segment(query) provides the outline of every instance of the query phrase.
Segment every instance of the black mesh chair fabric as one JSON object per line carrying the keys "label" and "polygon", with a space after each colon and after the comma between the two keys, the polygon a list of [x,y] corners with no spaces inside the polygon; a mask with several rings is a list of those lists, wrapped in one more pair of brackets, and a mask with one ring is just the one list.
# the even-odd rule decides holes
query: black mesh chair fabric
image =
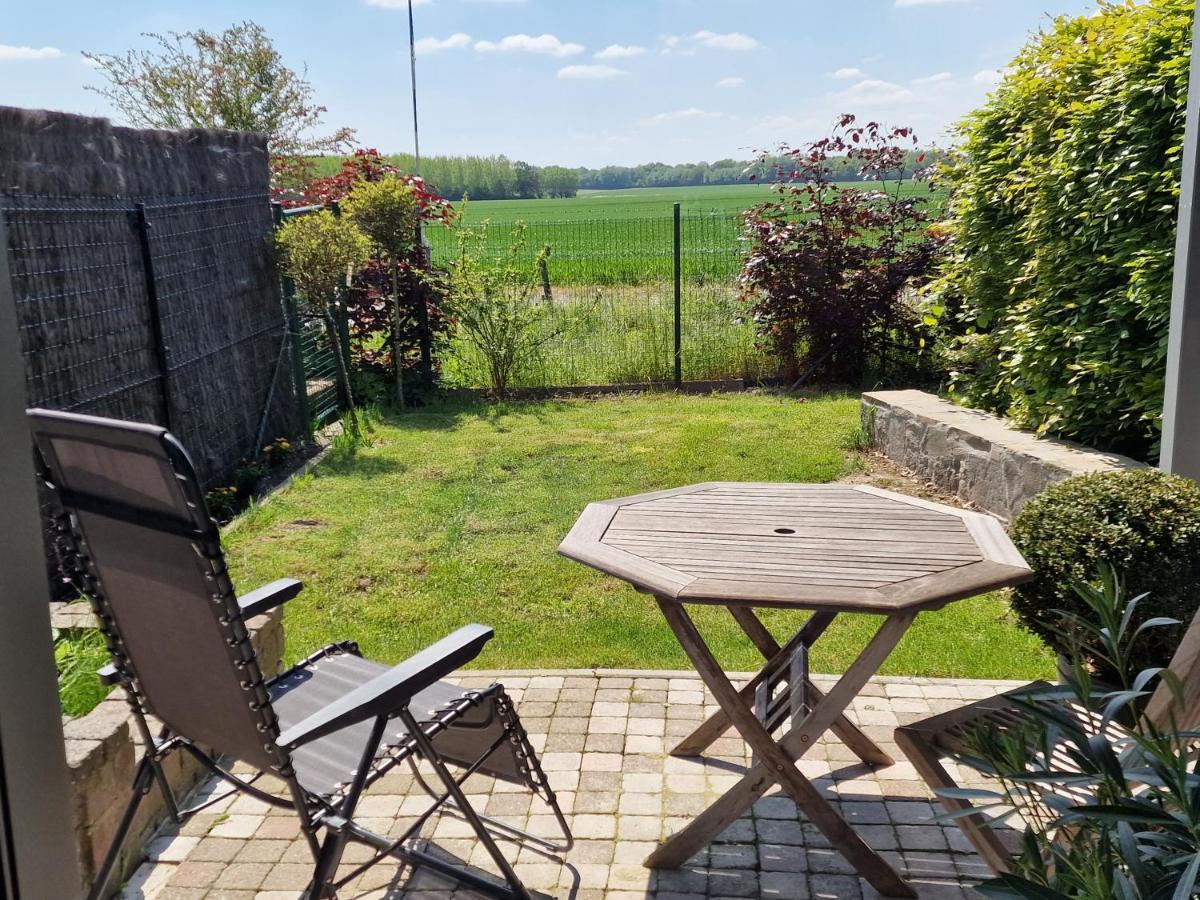
{"label": "black mesh chair fabric", "polygon": [[[479,772],[531,788],[528,767],[519,763],[516,746],[503,739],[506,723],[498,708],[495,690],[475,693],[445,682],[439,682],[413,696],[409,709],[420,723],[442,722],[445,727],[432,740],[443,759],[468,768],[489,753]],[[302,663],[270,683],[271,702],[283,731],[383,672],[389,667],[338,649],[313,660]],[[328,798],[338,795],[352,778],[359,765],[370,733],[370,722],[359,723],[299,747],[291,754],[297,777],[305,789]],[[377,757],[400,761],[414,752],[407,732],[398,718],[390,721]]]}
{"label": "black mesh chair fabric", "polygon": [[253,709],[242,683],[256,675],[252,649],[230,643],[245,635],[227,616],[228,583],[219,554],[219,535],[205,508],[191,463],[182,447],[162,428],[35,409],[29,415],[35,443],[49,473],[58,502],[74,516],[147,710],[175,731],[220,752],[264,768],[278,764],[270,733],[264,733],[264,711]]}
{"label": "black mesh chair fabric", "polygon": [[[27,414],[47,486],[63,512],[55,518],[65,564],[82,579],[110,646],[120,682],[130,696],[145,749],[130,800],[88,898],[99,900],[142,798],[156,778],[172,811],[176,808],[159,759],[180,746],[264,802],[293,806],[314,856],[314,877],[305,895],[312,900],[332,896],[346,840],[368,844],[384,857],[394,853],[502,897],[530,897],[444,762],[529,787],[549,804],[570,847],[570,831],[508,697],[498,683],[477,692],[439,681],[391,709],[373,710],[363,721],[301,744],[289,753],[278,745],[279,730],[297,725],[391,669],[360,657],[354,644],[331,645],[270,682],[264,681],[221,550],[219,530],[209,517],[194,469],[183,448],[160,427],[33,409]],[[438,795],[424,783],[434,809],[449,801],[466,817],[508,884],[506,890],[424,852],[344,821],[351,820],[362,789],[397,764],[420,754],[428,759],[446,793]],[[225,771],[208,753],[209,749],[279,775],[289,784],[290,802],[262,793]],[[559,846],[509,826],[505,831],[554,850]],[[144,717],[153,713],[166,727],[155,739]],[[319,844],[315,834],[336,815],[340,822]],[[443,662],[460,660],[447,649]],[[372,754],[367,745],[383,733]]]}

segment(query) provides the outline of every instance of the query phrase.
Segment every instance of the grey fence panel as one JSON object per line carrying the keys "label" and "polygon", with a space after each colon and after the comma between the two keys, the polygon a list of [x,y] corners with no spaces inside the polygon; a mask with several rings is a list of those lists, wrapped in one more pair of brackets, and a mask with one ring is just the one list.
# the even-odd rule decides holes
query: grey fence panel
{"label": "grey fence panel", "polygon": [[274,226],[267,196],[260,194],[146,204],[150,253],[166,367],[165,389],[170,402],[170,427],[191,450],[203,477],[216,477],[228,473],[238,462],[257,453],[261,439],[296,435],[302,426],[297,417],[286,349],[287,331],[275,274],[266,246]]}
{"label": "grey fence panel", "polygon": [[[242,460],[256,455],[260,437],[294,436],[302,430],[284,355],[287,332],[277,282],[266,247],[272,227],[268,197],[264,194],[146,201],[143,217],[133,200],[62,200],[11,194],[0,196],[0,211],[8,226],[8,253],[30,402],[45,407],[168,425],[190,449],[202,478],[210,487],[228,477]],[[140,222],[148,224],[144,241]]]}
{"label": "grey fence panel", "polygon": [[133,209],[127,201],[76,200],[0,195],[0,213],[8,223],[8,255],[30,403],[44,407],[143,421],[163,421],[165,409],[140,249],[136,233]]}

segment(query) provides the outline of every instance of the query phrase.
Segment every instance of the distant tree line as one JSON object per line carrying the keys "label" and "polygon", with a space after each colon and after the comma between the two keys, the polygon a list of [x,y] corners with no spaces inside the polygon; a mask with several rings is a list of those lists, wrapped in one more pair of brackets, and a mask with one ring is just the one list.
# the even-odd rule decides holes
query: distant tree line
{"label": "distant tree line", "polygon": [[[573,197],[581,189],[613,189],[735,184],[773,178],[775,165],[783,158],[767,157],[753,161],[722,159],[717,161],[679,164],[649,163],[636,166],[608,166],[598,169],[551,166],[541,167],[500,156],[434,156],[421,158],[421,176],[443,196],[456,200],[465,196],[476,200],[521,199],[551,197]],[[835,181],[861,181],[858,163],[843,156],[827,160]],[[903,168],[908,175],[941,157],[939,152],[914,150],[907,154]],[[395,154],[388,157],[389,162],[402,171],[415,172],[416,162],[411,154]],[[317,161],[322,174],[331,174],[341,165],[341,157],[324,157]]]}
{"label": "distant tree line", "polygon": [[[612,189],[736,184],[773,178],[776,166],[783,161],[782,157],[766,156],[754,161],[725,158],[711,163],[705,162],[677,164],[649,163],[636,166],[608,166],[598,169],[578,168],[580,187],[584,189]],[[862,180],[859,170],[861,162],[843,157],[831,157],[825,163],[832,172],[832,180],[845,182]],[[903,167],[905,174],[909,174],[941,158],[940,151],[913,150],[907,153]]]}
{"label": "distant tree line", "polygon": [[[576,170],[558,166],[539,167],[501,155],[497,156],[439,156],[421,157],[420,175],[444,197],[455,200],[465,197],[476,200],[521,199],[548,197],[574,197],[580,187],[580,177]],[[416,159],[410,154],[393,154],[387,160],[401,171],[412,173],[416,171]],[[317,162],[321,170],[335,171],[341,165],[341,158],[325,157]]]}

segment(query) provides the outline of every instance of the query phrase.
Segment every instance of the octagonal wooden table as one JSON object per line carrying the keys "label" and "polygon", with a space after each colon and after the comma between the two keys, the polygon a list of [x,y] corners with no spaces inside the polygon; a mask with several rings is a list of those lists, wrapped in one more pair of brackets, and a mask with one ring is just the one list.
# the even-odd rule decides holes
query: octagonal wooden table
{"label": "octagonal wooden table", "polygon": [[[700,755],[732,724],[754,752],[753,763],[734,787],[646,858],[649,868],[676,868],[725,830],[776,783],[870,884],[884,896],[915,897],[913,889],[858,835],[799,770],[795,763],[829,729],[868,765],[889,765],[893,760],[845,716],[845,710],[922,611],[939,608],[953,601],[1027,580],[1032,573],[997,521],[987,516],[867,486],[713,482],[589,504],[560,546],[559,553],[622,579],[654,597],[685,652],[721,708],[670,752],[678,757]],[[762,670],[739,691],[721,668],[684,606],[695,603],[724,606],[767,661]],[[839,614],[884,615],[881,626],[827,695],[811,683],[808,667],[810,649]],[[792,640],[780,645],[753,611],[764,606],[812,611]]]}

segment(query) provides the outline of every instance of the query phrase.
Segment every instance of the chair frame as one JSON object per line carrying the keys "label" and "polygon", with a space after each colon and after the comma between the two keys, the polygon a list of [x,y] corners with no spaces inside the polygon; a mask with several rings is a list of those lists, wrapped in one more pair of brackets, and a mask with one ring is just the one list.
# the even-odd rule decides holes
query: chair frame
{"label": "chair frame", "polygon": [[[943,790],[958,790],[958,786],[941,761],[950,754],[938,742],[950,731],[961,731],[988,719],[1005,718],[1013,722],[1027,714],[1014,700],[1051,687],[1046,681],[1036,681],[1021,687],[895,729],[894,736],[897,744],[923,779],[935,792],[946,811],[956,815],[956,823],[996,875],[1009,873],[1010,851],[982,813],[965,814],[975,806],[967,800],[943,794]],[[1200,613],[1196,613],[1155,690],[1147,702],[1144,714],[1146,720],[1163,730],[1180,730],[1194,727],[1200,720]]]}
{"label": "chair frame", "polygon": [[[281,733],[268,689],[288,675],[334,652],[360,654],[355,643],[330,644],[275,678],[263,677],[245,619],[270,611],[301,593],[301,582],[283,578],[238,598],[226,569],[218,530],[207,514],[188,455],[167,431],[154,429],[196,515],[196,528],[184,532],[203,561],[232,665],[236,667],[273,765],[248,780],[237,776],[195,742],[164,725],[155,732],[150,723],[153,712],[140,685],[135,663],[129,655],[72,508],[179,533],[178,521],[154,521],[154,515],[73,495],[55,485],[46,457],[49,447],[38,441],[38,474],[56,501],[52,519],[54,548],[67,578],[88,598],[113,660],[98,673],[106,684],[122,686],[143,749],[132,784],[132,794],[89,892],[88,900],[101,900],[142,800],[158,785],[171,819],[179,823],[213,803],[212,799],[181,810],[165,774],[163,762],[172,752],[184,752],[234,789],[270,805],[294,810],[314,862],[313,877],[303,896],[309,900],[325,898],[375,864],[392,857],[414,868],[422,866],[491,896],[523,899],[532,897],[495,841],[510,840],[546,856],[560,856],[574,845],[570,829],[510,699],[498,682],[483,690],[468,690],[421,723],[409,708],[411,698],[473,659],[493,635],[492,628],[468,625],[352,691]],[[461,787],[506,743],[527,786],[549,806],[564,837],[559,843],[475,812]],[[303,788],[289,755],[298,747],[349,726],[369,721],[372,728],[353,776],[340,794],[326,798]],[[353,820],[363,790],[401,762],[407,762],[432,804],[399,839],[379,835]],[[503,885],[409,845],[434,812],[448,811],[465,819],[505,880]],[[466,712],[491,701],[504,726],[499,737],[456,778],[434,746],[434,738]],[[371,846],[376,855],[339,879],[336,874],[348,841]],[[267,771],[285,782],[288,796],[277,796],[255,786],[254,781]],[[407,740],[389,744],[381,757],[387,723],[394,717],[405,727]],[[438,791],[421,776],[416,764],[419,759],[430,765],[442,789]],[[91,418],[35,410],[30,413],[69,421]]]}

